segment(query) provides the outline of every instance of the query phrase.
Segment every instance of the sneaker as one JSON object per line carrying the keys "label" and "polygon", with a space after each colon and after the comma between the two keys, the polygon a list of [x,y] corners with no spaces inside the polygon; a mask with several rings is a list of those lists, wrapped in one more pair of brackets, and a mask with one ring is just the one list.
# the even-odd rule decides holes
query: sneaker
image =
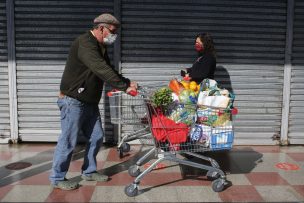
{"label": "sneaker", "polygon": [[108,176],[97,173],[99,172],[95,172],[93,173],[92,173],[88,175],[83,175],[80,177],[84,180],[89,181],[93,181],[104,182],[108,180]]}
{"label": "sneaker", "polygon": [[52,185],[53,188],[57,188],[63,190],[74,190],[78,188],[79,186],[80,185],[76,182],[74,182],[64,179],[66,180],[60,181],[58,181],[56,185]]}

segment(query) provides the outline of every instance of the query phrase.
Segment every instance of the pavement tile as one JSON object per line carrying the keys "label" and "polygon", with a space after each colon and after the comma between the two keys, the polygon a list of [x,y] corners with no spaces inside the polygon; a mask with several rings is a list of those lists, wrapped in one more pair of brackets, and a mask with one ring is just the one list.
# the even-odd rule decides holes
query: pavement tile
{"label": "pavement tile", "polygon": [[83,160],[78,160],[76,161],[71,161],[69,168],[69,171],[72,172],[81,172],[81,168],[83,164]]}
{"label": "pavement tile", "polygon": [[0,202],[1,200],[1,199],[15,186],[11,185],[7,185],[5,186],[1,186],[0,189]]}
{"label": "pavement tile", "polygon": [[[131,145],[131,151],[125,154],[124,158],[120,159],[115,147],[111,148],[102,147],[97,156],[98,166],[98,171],[110,176],[109,182],[86,181],[82,180],[80,172],[83,161],[84,146],[77,146],[66,178],[79,182],[81,187],[74,191],[52,190],[48,179],[52,162],[55,144],[29,144],[15,145],[0,145],[0,201],[7,202],[41,202],[45,201],[52,202],[146,202],[234,202],[257,202],[266,201],[289,202],[304,202],[304,146],[235,146],[231,151],[223,153],[210,152],[202,153],[207,157],[214,158],[219,164],[221,169],[227,173],[227,180],[233,184],[220,193],[212,191],[212,182],[205,177],[207,171],[167,161],[161,162],[156,169],[145,175],[138,186],[139,191],[137,197],[127,197],[124,192],[125,187],[133,182],[135,178],[128,175],[128,169],[149,150],[149,146],[141,149],[141,145]],[[7,170],[4,165],[18,161],[29,162],[33,166],[20,170]],[[299,170],[284,170],[276,167],[277,163],[291,163],[299,166]],[[150,156],[139,169],[143,171],[156,160],[154,156]],[[205,161],[195,158],[192,161],[202,164],[210,164]],[[179,158],[184,159],[184,157],[178,154]]]}
{"label": "pavement tile", "polygon": [[211,181],[207,180],[208,179],[204,176],[195,176],[197,175],[191,176],[189,174],[185,180],[182,176],[181,173],[148,173],[141,181],[141,185],[151,185],[155,186],[159,185],[172,186],[180,186],[184,185],[190,186],[209,185],[211,184]]}
{"label": "pavement tile", "polygon": [[71,178],[81,177],[79,176],[81,175],[79,171],[78,172],[68,171],[67,175],[66,173],[66,178],[70,179]]}
{"label": "pavement tile", "polygon": [[91,198],[90,202],[136,202],[135,199],[135,197],[128,197],[128,196],[124,194],[124,190],[125,186],[96,186]]}
{"label": "pavement tile", "polygon": [[304,185],[293,185],[292,187],[300,194],[303,196],[304,199]]}
{"label": "pavement tile", "polygon": [[[15,162],[20,161],[27,162],[32,161],[34,162],[36,157],[37,158],[40,157],[41,154],[38,152],[33,152],[25,151],[24,149],[24,151],[16,153],[15,152],[11,159],[11,162]],[[47,159],[50,161],[51,161],[51,159]]]}
{"label": "pavement tile", "polygon": [[294,189],[290,186],[289,185],[285,186],[269,185],[271,186],[256,186],[256,189],[266,202],[295,202],[304,201],[304,197],[297,193],[295,189]]}
{"label": "pavement tile", "polygon": [[[157,164],[155,168],[150,172],[153,173],[162,173],[167,172],[165,173],[174,172],[181,172],[180,165],[178,163],[169,161],[164,161],[162,162]],[[154,160],[151,160],[147,163],[143,164],[143,167],[142,165],[141,170],[145,170],[146,169],[153,164],[154,161],[156,161],[156,159],[152,159]]]}
{"label": "pavement tile", "polygon": [[164,187],[152,186],[154,187],[140,187],[139,190],[139,195],[135,197],[135,201],[138,202],[179,202],[178,192],[176,188],[177,187],[165,187],[165,190]]}
{"label": "pavement tile", "polygon": [[25,146],[24,147],[20,149],[20,151],[35,152],[41,152],[50,151],[54,151],[54,150],[56,146],[56,144],[52,143],[33,143],[29,144],[25,144]]}
{"label": "pavement tile", "polygon": [[107,158],[107,161],[111,161],[122,162],[126,161],[135,156],[135,154],[139,151],[135,150],[132,150],[131,148],[130,152],[128,152],[124,153],[124,157],[120,158],[118,152],[116,148],[113,148],[109,149],[109,150]]}
{"label": "pavement tile", "polygon": [[[76,161],[72,161],[70,164],[69,171],[72,172],[79,172],[79,174],[82,170],[81,168],[83,164],[83,160],[78,161],[78,160]],[[102,169],[104,164],[104,161],[97,161],[97,167],[98,169]]]}
{"label": "pavement tile", "polygon": [[51,193],[49,195],[46,200],[46,202],[90,202],[92,195],[95,189],[95,187],[93,186],[82,186],[75,190],[70,191],[66,191],[58,189],[53,189]]}
{"label": "pavement tile", "polygon": [[279,173],[273,172],[253,172],[249,174],[246,174],[246,176],[253,186],[254,185],[287,185],[288,183],[285,179],[280,176]]}
{"label": "pavement tile", "polygon": [[213,191],[211,186],[190,186],[192,187],[186,186],[177,186],[175,188],[177,192],[177,197],[179,202],[221,202],[221,200],[219,196],[219,193]]}
{"label": "pavement tile", "polygon": [[102,161],[106,161],[106,160],[108,156],[109,150],[111,150],[102,146],[98,153],[96,157],[97,160]]}
{"label": "pavement tile", "polygon": [[304,162],[304,153],[285,153],[295,161]]}
{"label": "pavement tile", "polygon": [[251,149],[249,150],[255,151],[261,153],[276,153],[280,152],[280,146],[249,146],[251,147],[245,146],[235,146],[232,148],[236,149],[241,150]]}
{"label": "pavement tile", "polygon": [[48,180],[49,174],[49,172],[46,172],[42,173],[36,174],[20,180],[20,181],[17,182],[17,184],[22,185],[50,185],[49,178]]}
{"label": "pavement tile", "polygon": [[250,181],[248,179],[245,174],[227,174],[226,176],[228,181],[229,181],[234,185],[251,185]]}
{"label": "pavement tile", "polygon": [[119,162],[106,161],[105,163],[104,161],[103,169],[106,169],[110,167],[115,167],[117,165],[123,165],[123,163]]}
{"label": "pavement tile", "polygon": [[287,146],[282,146],[280,147],[280,151],[284,153],[295,153],[300,152],[298,153],[303,153],[304,149],[304,145],[297,145],[299,146],[294,145],[291,145]]}
{"label": "pavement tile", "polygon": [[92,196],[91,201],[92,202],[179,202],[178,199],[177,192],[175,187],[169,187],[164,190],[164,189],[160,187],[150,188],[139,188],[138,193],[138,195],[134,197],[128,197],[124,192],[125,187],[123,186],[115,186],[110,187],[102,186],[97,186]]}
{"label": "pavement tile", "polygon": [[12,158],[13,154],[12,152],[4,151],[0,151],[0,161],[9,160]]}
{"label": "pavement tile", "polygon": [[227,188],[223,191],[219,193],[219,196],[223,202],[259,202],[263,201],[263,199],[259,193],[257,191],[254,186],[244,185],[234,185],[232,186]]}
{"label": "pavement tile", "polygon": [[48,196],[51,191],[50,188],[50,186],[38,185],[15,185],[7,194],[1,201],[6,202],[44,202],[45,200]]}
{"label": "pavement tile", "polygon": [[279,172],[280,176],[284,178],[290,185],[304,185],[304,170],[302,167],[302,169],[295,171],[283,171]]}
{"label": "pavement tile", "polygon": [[280,169],[275,166],[279,163],[286,163],[297,164],[297,162],[296,162],[287,155],[284,153],[264,153],[261,159],[257,162],[256,163],[256,168],[255,166],[252,170],[252,172],[278,172],[282,170]]}
{"label": "pavement tile", "polygon": [[257,168],[263,158],[263,154],[259,152],[255,151],[251,148],[249,147],[240,149],[237,149],[230,152],[227,160],[229,160],[229,164],[225,164],[228,166],[222,168],[221,161],[219,161],[219,163],[221,167],[221,169],[232,174],[244,174],[249,173]]}
{"label": "pavement tile", "polygon": [[97,182],[97,185],[100,186],[122,186],[127,185],[131,183],[132,183],[135,178],[130,176],[128,173],[124,172],[125,173],[118,173],[114,175],[109,177],[109,181],[105,182]]}

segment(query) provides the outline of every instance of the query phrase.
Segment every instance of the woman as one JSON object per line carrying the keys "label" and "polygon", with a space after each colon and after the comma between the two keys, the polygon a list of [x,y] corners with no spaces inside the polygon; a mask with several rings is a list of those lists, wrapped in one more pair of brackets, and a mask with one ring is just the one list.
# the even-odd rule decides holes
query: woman
{"label": "woman", "polygon": [[194,81],[198,83],[198,84],[202,82],[204,78],[214,79],[214,74],[216,67],[216,58],[214,44],[212,38],[209,33],[207,33],[197,34],[195,44],[195,48],[198,54],[198,57],[195,62],[192,66],[191,68],[186,69],[186,71],[181,70],[181,76],[189,76],[191,81]]}

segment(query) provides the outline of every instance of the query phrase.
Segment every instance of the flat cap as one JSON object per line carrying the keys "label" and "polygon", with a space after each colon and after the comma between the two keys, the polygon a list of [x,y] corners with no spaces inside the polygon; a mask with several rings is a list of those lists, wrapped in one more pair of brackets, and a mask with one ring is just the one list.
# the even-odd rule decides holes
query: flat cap
{"label": "flat cap", "polygon": [[120,22],[112,15],[108,13],[105,13],[100,15],[94,19],[94,24],[104,23],[109,24],[116,25],[114,26],[119,26],[120,24]]}

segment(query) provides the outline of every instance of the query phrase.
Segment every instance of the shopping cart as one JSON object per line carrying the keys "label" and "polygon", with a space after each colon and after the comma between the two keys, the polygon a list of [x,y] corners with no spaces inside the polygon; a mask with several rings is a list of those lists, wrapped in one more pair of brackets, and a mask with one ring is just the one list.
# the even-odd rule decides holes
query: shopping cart
{"label": "shopping cart", "polygon": [[[147,141],[151,143],[151,136],[150,129],[148,124],[148,120],[143,95],[143,93],[137,94],[132,96],[124,92],[120,91],[115,91],[115,90],[108,93],[109,98],[110,110],[111,124],[119,124],[119,130],[121,129],[121,125],[123,125],[125,129],[126,133],[122,135],[118,144],[117,149],[119,153],[119,157],[122,158],[123,154],[130,151],[130,146],[129,142],[136,140],[138,140],[143,144],[147,144]],[[119,131],[118,134],[122,134]]]}
{"label": "shopping cart", "polygon": [[[213,180],[212,185],[212,189],[216,192],[222,191],[227,184],[226,175],[220,168],[219,164],[212,158],[202,155],[202,152],[221,150],[228,150],[232,148],[234,138],[234,134],[232,122],[232,113],[230,109],[223,109],[206,106],[199,106],[192,104],[173,103],[168,111],[164,112],[158,108],[154,107],[149,96],[144,99],[147,114],[148,122],[152,135],[151,139],[153,140],[154,146],[142,159],[144,159],[154,152],[157,159],[147,168],[142,172],[140,172],[140,165],[137,163],[129,168],[129,174],[136,177],[132,184],[125,186],[125,195],[132,197],[138,195],[138,187],[141,180],[144,176],[150,172],[161,162],[166,161],[170,161],[197,168],[207,171],[206,177]],[[177,157],[178,154],[194,157],[210,162],[210,165],[201,164],[182,158]]]}

